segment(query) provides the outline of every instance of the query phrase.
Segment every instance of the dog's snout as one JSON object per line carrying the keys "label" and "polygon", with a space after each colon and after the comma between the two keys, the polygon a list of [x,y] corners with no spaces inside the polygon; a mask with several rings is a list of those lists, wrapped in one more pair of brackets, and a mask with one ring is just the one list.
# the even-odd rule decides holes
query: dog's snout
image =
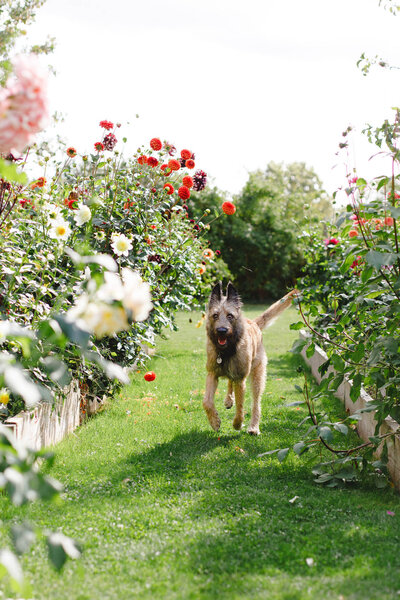
{"label": "dog's snout", "polygon": [[224,327],[220,327],[216,329],[216,330],[218,334],[222,334],[222,335],[227,333],[228,331],[228,329]]}

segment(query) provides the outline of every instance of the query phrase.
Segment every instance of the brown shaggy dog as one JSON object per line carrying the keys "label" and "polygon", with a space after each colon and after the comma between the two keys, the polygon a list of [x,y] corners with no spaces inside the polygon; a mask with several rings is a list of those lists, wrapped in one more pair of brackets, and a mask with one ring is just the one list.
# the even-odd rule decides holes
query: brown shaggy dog
{"label": "brown shaggy dog", "polygon": [[292,300],[297,294],[296,289],[275,303],[262,314],[254,320],[244,318],[241,312],[242,303],[236,290],[229,281],[225,297],[222,291],[222,283],[220,282],[212,289],[207,311],[207,374],[206,387],[203,405],[212,428],[217,431],[221,422],[214,404],[214,397],[218,384],[219,377],[228,377],[228,389],[224,407],[231,408],[236,402],[236,413],[232,426],[237,430],[241,429],[244,417],[244,399],[247,376],[251,375],[253,398],[252,413],[248,433],[258,436],[261,411],[261,398],[265,385],[267,359],[262,340],[262,330],[291,304]]}

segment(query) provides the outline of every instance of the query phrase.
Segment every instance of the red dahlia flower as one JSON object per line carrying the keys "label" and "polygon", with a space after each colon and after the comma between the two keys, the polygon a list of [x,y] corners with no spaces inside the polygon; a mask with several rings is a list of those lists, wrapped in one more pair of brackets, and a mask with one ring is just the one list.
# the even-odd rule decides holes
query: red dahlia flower
{"label": "red dahlia flower", "polygon": [[194,160],[190,159],[189,159],[187,160],[186,161],[185,165],[188,169],[192,169],[195,167],[195,163]]}
{"label": "red dahlia flower", "polygon": [[182,200],[186,200],[190,198],[190,189],[187,187],[183,185],[178,190],[178,195]]}
{"label": "red dahlia flower", "polygon": [[232,215],[236,212],[236,208],[234,204],[233,203],[229,201],[225,201],[222,205],[222,209],[224,213],[228,215]]}
{"label": "red dahlia flower", "polygon": [[161,150],[162,146],[162,143],[160,139],[158,138],[152,138],[150,142],[150,146],[153,150],[157,151]]}
{"label": "red dahlia flower", "polygon": [[137,162],[142,165],[145,164],[147,164],[148,160],[147,156],[143,155],[142,155],[138,157]]}
{"label": "red dahlia flower", "polygon": [[192,153],[188,150],[187,149],[183,149],[181,152],[181,157],[186,160],[189,159],[191,159],[192,155]]}
{"label": "red dahlia flower", "polygon": [[111,133],[110,133],[103,138],[103,142],[104,146],[107,151],[112,151],[114,148],[118,140],[117,139],[115,135]]}
{"label": "red dahlia flower", "polygon": [[172,184],[171,183],[167,183],[162,187],[167,190],[168,195],[170,195],[174,192],[174,188]]}
{"label": "red dahlia flower", "polygon": [[150,382],[156,379],[156,374],[152,371],[149,372],[145,373],[144,378],[146,381]]}
{"label": "red dahlia flower", "polygon": [[192,188],[194,183],[192,178],[189,176],[184,176],[182,180],[183,185],[189,188]]}
{"label": "red dahlia flower", "polygon": [[101,120],[103,121],[100,121],[99,125],[103,128],[107,130],[109,130],[113,129],[114,125],[112,122],[105,120]]}
{"label": "red dahlia flower", "polygon": [[94,144],[95,150],[99,152],[104,150],[104,146],[102,142],[97,142]]}
{"label": "red dahlia flower", "polygon": [[168,163],[168,167],[173,171],[175,171],[179,170],[181,165],[180,164],[178,160],[174,159],[170,159]]}
{"label": "red dahlia flower", "polygon": [[66,150],[67,155],[72,158],[76,156],[77,154],[76,148],[70,147]]}
{"label": "red dahlia flower", "polygon": [[158,166],[159,162],[155,157],[150,156],[147,160],[147,164],[154,168]]}

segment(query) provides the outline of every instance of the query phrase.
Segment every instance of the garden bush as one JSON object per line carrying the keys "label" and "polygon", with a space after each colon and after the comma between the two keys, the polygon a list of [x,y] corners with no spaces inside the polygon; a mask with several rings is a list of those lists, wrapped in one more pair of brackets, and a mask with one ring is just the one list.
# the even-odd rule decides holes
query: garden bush
{"label": "garden bush", "polygon": [[[386,156],[390,166],[388,175],[383,175],[369,181],[352,173],[348,175],[346,190],[348,202],[329,231],[329,237],[324,240],[314,232],[308,232],[309,247],[306,253],[307,263],[300,285],[301,295],[299,306],[302,320],[291,326],[296,329],[307,326],[313,340],[306,354],[313,355],[315,344],[323,346],[329,358],[319,369],[323,375],[331,365],[335,368],[312,397],[308,386],[304,387],[305,400],[310,412],[308,420],[312,422],[308,435],[312,438],[317,434],[324,443],[330,445],[335,435],[348,434],[348,427],[343,423],[330,423],[322,411],[317,419],[313,404],[323,401],[328,389],[336,390],[345,378],[352,381],[351,399],[356,402],[362,386],[372,395],[374,403],[361,411],[374,411],[376,422],[375,434],[365,443],[355,448],[347,447],[335,453],[339,458],[332,461],[333,471],[339,463],[341,471],[346,463],[345,476],[336,478],[323,476],[323,480],[335,485],[341,479],[355,480],[364,472],[375,471],[378,475],[386,470],[387,446],[390,436],[380,434],[380,427],[387,416],[400,422],[400,372],[399,337],[400,261],[398,221],[400,214],[399,175],[398,171],[400,155],[397,145],[399,134],[399,111],[396,110],[394,122],[390,125],[387,120],[381,127],[367,129],[368,136]],[[354,427],[360,414],[348,417],[349,424]],[[381,459],[377,461],[375,452],[379,446],[382,451]],[[299,450],[304,451],[309,447],[306,439]],[[295,349],[300,350],[306,342],[298,342]]]}

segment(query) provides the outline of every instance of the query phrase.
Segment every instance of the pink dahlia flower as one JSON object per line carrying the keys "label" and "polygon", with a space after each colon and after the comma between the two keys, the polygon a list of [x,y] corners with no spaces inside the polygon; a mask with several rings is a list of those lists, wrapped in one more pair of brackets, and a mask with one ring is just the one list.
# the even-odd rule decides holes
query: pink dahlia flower
{"label": "pink dahlia flower", "polygon": [[42,130],[48,117],[47,80],[47,73],[40,64],[39,59],[34,55],[20,55],[13,60],[13,73],[5,87],[0,89],[0,152],[4,154],[11,152],[21,152],[31,143],[35,135]]}

